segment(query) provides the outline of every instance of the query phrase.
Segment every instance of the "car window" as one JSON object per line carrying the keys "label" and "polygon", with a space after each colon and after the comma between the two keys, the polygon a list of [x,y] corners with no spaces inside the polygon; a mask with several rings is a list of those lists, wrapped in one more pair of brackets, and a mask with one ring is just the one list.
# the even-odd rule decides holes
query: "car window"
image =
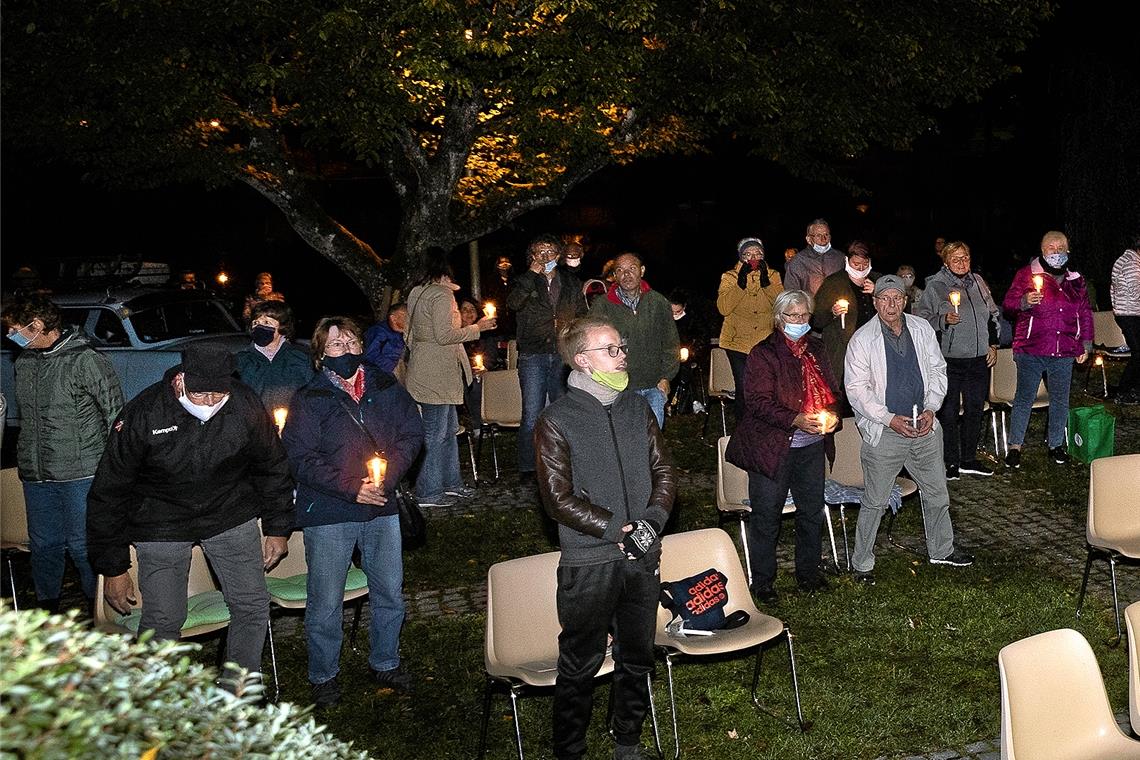
{"label": "car window", "polygon": [[90,321],[92,314],[92,310],[85,308],[61,308],[61,313],[62,323],[66,327],[81,329],[89,333]]}
{"label": "car window", "polygon": [[100,309],[91,335],[100,346],[129,346],[129,339],[117,314],[107,309]]}
{"label": "car window", "polygon": [[147,343],[154,343],[172,339],[206,334],[227,333],[235,331],[231,320],[216,302],[204,300],[190,301],[162,304],[133,311],[129,318],[134,329],[140,340]]}

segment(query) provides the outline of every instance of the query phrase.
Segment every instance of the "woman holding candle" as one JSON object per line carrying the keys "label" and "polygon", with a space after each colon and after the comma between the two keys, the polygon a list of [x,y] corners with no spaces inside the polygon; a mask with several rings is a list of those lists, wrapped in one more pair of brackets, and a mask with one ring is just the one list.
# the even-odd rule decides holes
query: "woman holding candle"
{"label": "woman holding candle", "polygon": [[394,488],[415,460],[423,441],[423,426],[412,397],[391,376],[363,359],[360,326],[348,317],[326,317],[317,324],[311,344],[317,375],[294,396],[282,437],[296,483],[296,526],[304,531],[305,553],[308,567],[305,624],[309,659],[308,670],[314,701],[320,708],[335,704],[341,695],[338,680],[344,588],[354,549],[360,549],[362,569],[368,577],[370,621],[370,666],[379,684],[402,691],[411,691],[412,679],[400,666],[399,637],[404,617],[401,535]]}
{"label": "woman holding candle", "polygon": [[843,382],[844,360],[848,343],[855,330],[875,316],[873,297],[874,283],[880,278],[880,272],[873,271],[868,245],[862,241],[854,240],[848,246],[845,269],[825,277],[815,295],[816,307],[811,326],[821,334],[830,365],[840,386]]}
{"label": "woman holding candle", "polygon": [[726,460],[748,471],[751,512],[748,535],[753,579],[752,593],[763,602],[775,602],[776,548],[784,504],[790,488],[795,504],[795,578],[802,591],[825,590],[826,583],[820,572],[820,561],[825,459],[834,460],[833,434],[839,426],[838,412],[843,387],[837,381],[821,340],[809,334],[813,299],[805,291],[783,291],[775,300],[774,332],[758,344],[748,355],[743,385],[737,393],[744,396],[745,413],[735,430],[726,451]]}
{"label": "woman holding candle", "polygon": [[314,373],[308,354],[290,341],[294,333],[294,320],[291,308],[282,301],[267,300],[254,304],[251,308],[249,329],[252,342],[250,346],[238,352],[235,357],[239,379],[258,393],[268,411],[274,415],[278,409],[286,409],[294,393],[309,382]]}
{"label": "woman holding candle", "polygon": [[1018,469],[1031,410],[1042,375],[1045,377],[1050,400],[1048,412],[1048,444],[1050,458],[1059,465],[1069,462],[1065,440],[1073,359],[1083,363],[1091,350],[1094,340],[1092,317],[1085,278],[1069,267],[1070,256],[1068,239],[1062,232],[1050,231],[1041,240],[1041,254],[1016,273],[1002,305],[1014,321],[1013,357],[1017,365],[1017,380],[1006,464],[1013,469]]}
{"label": "woman holding candle", "polygon": [[992,470],[977,460],[976,452],[980,434],[983,409],[989,385],[990,369],[996,361],[999,342],[1000,310],[983,278],[971,270],[971,249],[960,240],[944,243],[941,253],[944,267],[928,278],[916,314],[931,323],[939,337],[941,351],[947,362],[947,390],[944,402],[937,415],[942,428],[944,461],[948,480],[957,480],[962,473],[985,477],[992,475]]}

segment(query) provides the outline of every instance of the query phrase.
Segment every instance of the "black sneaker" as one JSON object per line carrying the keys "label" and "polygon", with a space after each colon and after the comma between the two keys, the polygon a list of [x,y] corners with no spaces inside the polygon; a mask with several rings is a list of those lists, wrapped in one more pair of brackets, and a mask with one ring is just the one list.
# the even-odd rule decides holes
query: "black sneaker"
{"label": "black sneaker", "polygon": [[414,681],[411,675],[404,670],[400,665],[394,669],[383,671],[372,671],[373,677],[379,687],[391,689],[399,693],[411,695],[414,691]]}
{"label": "black sneaker", "polygon": [[445,495],[447,496],[459,498],[473,498],[477,493],[476,489],[465,485],[461,485],[459,486],[445,489]]}
{"label": "black sneaker", "polygon": [[959,466],[955,464],[948,464],[945,468],[947,481],[954,481],[959,480]]}
{"label": "black sneaker", "polygon": [[963,462],[960,467],[960,473],[985,477],[989,477],[993,475],[993,470],[976,460],[967,462]]}
{"label": "black sneaker", "polygon": [[854,581],[859,584],[869,586],[874,586],[876,583],[875,577],[871,571],[864,572],[860,571],[854,571],[852,576]]}
{"label": "black sneaker", "polygon": [[1064,445],[1049,449],[1050,458],[1057,464],[1069,464],[1070,458]]}
{"label": "black sneaker", "polygon": [[974,555],[956,548],[951,554],[944,558],[938,559],[932,558],[928,559],[931,564],[942,565],[946,565],[958,567],[965,567],[974,564]]}
{"label": "black sneaker", "polygon": [[341,691],[337,678],[335,676],[331,679],[320,684],[312,684],[311,688],[313,703],[318,708],[326,708],[335,705],[340,701]]}
{"label": "black sneaker", "polygon": [[1020,468],[1021,460],[1021,449],[1010,449],[1007,453],[1005,459],[1006,466],[1015,470]]}
{"label": "black sneaker", "polygon": [[829,586],[825,577],[821,575],[817,575],[814,579],[804,582],[798,582],[798,586],[801,591],[807,593],[820,592],[824,592],[828,590]]}
{"label": "black sneaker", "polygon": [[755,599],[766,604],[775,604],[778,600],[778,592],[771,586],[753,588],[752,593]]}

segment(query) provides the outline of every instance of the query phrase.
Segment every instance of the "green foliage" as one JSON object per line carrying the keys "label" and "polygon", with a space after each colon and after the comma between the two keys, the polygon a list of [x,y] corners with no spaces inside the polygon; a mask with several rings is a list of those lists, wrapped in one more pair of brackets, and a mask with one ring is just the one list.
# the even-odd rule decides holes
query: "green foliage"
{"label": "green foliage", "polygon": [[242,684],[236,697],[214,685],[215,673],[192,660],[198,645],[172,642],[133,642],[120,636],[88,630],[72,616],[65,618],[40,611],[16,612],[0,609],[0,650],[5,651],[4,666],[0,671],[0,719],[4,740],[4,757],[32,758],[117,757],[127,758],[232,757],[253,756],[271,758],[321,757],[365,760],[369,756],[332,736],[305,711],[287,703],[258,707],[261,685]]}

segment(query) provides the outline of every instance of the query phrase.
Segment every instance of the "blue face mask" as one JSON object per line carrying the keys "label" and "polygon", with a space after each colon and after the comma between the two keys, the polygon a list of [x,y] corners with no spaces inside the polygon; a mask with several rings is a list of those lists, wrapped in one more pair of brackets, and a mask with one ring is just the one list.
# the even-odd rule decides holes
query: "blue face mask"
{"label": "blue face mask", "polygon": [[23,334],[22,330],[27,328],[21,328],[7,336],[12,342],[22,349],[26,347],[39,336],[40,332],[29,338]]}
{"label": "blue face mask", "polygon": [[1055,269],[1060,269],[1066,264],[1069,258],[1069,253],[1055,253],[1046,255],[1043,258],[1049,266]]}
{"label": "blue face mask", "polygon": [[554,270],[557,265],[557,260],[552,260],[547,262],[544,266],[544,272],[548,274]]}
{"label": "blue face mask", "polygon": [[809,323],[788,323],[784,325],[783,330],[786,336],[793,341],[798,340],[808,333],[811,328]]}

